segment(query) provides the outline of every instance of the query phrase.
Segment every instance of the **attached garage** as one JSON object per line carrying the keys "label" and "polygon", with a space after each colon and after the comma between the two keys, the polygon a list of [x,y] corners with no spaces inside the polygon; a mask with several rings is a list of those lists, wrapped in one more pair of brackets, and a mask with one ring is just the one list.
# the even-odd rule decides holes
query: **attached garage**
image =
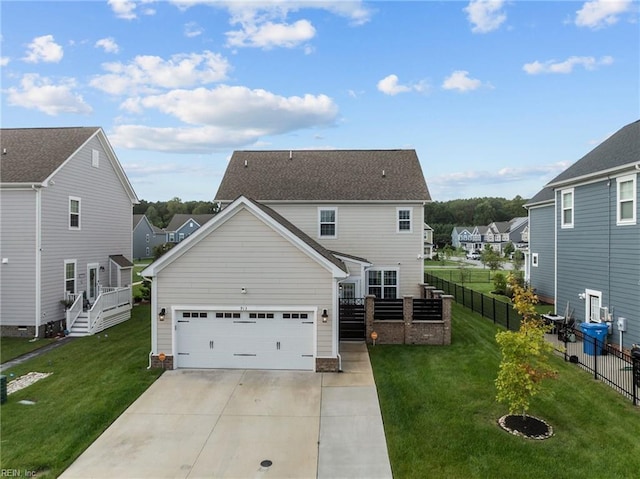
{"label": "attached garage", "polygon": [[152,350],[150,356],[151,365],[167,369],[182,368],[285,369],[290,370],[337,371],[339,367],[337,311],[339,284],[350,275],[344,262],[268,207],[241,196],[194,233],[142,272],[152,282]]}
{"label": "attached garage", "polygon": [[212,308],[204,311],[184,310],[176,310],[174,314],[176,326],[176,367],[181,368],[281,369],[315,370],[314,337],[315,311],[287,310],[274,310],[270,308],[257,308],[251,311],[242,311],[238,308],[220,309]]}

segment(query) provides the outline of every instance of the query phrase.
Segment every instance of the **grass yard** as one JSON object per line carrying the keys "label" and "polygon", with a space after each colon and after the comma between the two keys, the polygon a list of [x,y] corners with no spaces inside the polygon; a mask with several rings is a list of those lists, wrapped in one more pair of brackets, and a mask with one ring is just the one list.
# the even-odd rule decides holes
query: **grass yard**
{"label": "grass yard", "polygon": [[554,429],[554,436],[544,441],[528,440],[508,434],[497,425],[498,418],[508,412],[506,405],[496,403],[494,381],[497,375],[500,353],[495,340],[496,327],[487,320],[453,303],[452,346],[376,346],[369,349],[383,416],[394,478],[581,478],[636,478],[640,469],[640,408],[634,408],[631,402],[574,365],[557,358],[558,379],[549,382],[548,393],[534,399],[529,414],[545,419]]}
{"label": "grass yard", "polygon": [[[90,337],[79,338],[62,347],[13,368],[3,374],[14,373],[16,378],[31,371],[54,373],[48,377],[9,396],[7,403],[1,406],[1,450],[0,457],[3,470],[43,471],[39,478],[56,478],[161,374],[161,370],[147,370],[150,341],[150,311],[148,306],[133,307],[131,320]],[[36,401],[34,405],[18,405],[19,400]]]}
{"label": "grass yard", "polygon": [[34,341],[32,337],[21,338],[7,337],[2,337],[0,340],[0,364],[8,361],[45,346],[46,346],[56,339],[38,339]]}

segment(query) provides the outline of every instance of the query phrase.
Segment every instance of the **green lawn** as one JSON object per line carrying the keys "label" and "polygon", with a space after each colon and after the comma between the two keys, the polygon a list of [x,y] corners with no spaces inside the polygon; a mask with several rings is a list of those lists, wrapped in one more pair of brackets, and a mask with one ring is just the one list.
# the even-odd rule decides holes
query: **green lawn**
{"label": "green lawn", "polygon": [[50,343],[56,339],[37,339],[34,341],[32,337],[25,338],[3,337],[0,340],[0,364],[8,361],[22,355],[50,344]]}
{"label": "green lawn", "polygon": [[[150,341],[150,312],[148,306],[136,306],[130,320],[91,337],[79,338],[55,350],[4,372],[18,377],[29,372],[53,372],[51,376],[9,396],[8,402],[1,406],[1,463],[3,469],[44,472],[37,477],[57,477],[84,450],[161,374],[161,370],[147,370]],[[35,401],[35,405],[18,405],[19,400]]]}
{"label": "green lawn", "polygon": [[452,346],[376,346],[369,349],[381,406],[394,478],[595,478],[636,478],[640,468],[640,409],[633,406],[631,402],[574,365],[557,358],[558,379],[549,383],[548,393],[533,400],[530,414],[544,419],[554,427],[554,436],[544,441],[528,440],[505,433],[497,424],[497,419],[508,412],[506,406],[496,403],[494,381],[497,374],[500,355],[495,339],[496,328],[487,320],[454,303]]}

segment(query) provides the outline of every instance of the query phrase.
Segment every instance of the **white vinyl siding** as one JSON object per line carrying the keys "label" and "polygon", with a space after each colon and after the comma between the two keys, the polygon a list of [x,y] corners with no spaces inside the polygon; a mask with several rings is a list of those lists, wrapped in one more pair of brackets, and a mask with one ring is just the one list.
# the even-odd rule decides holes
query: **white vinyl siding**
{"label": "white vinyl siding", "polygon": [[[160,272],[154,283],[157,287],[158,309],[166,308],[167,312],[177,305],[186,305],[206,307],[214,304],[233,307],[240,311],[240,307],[303,308],[313,307],[320,311],[326,308],[329,312],[328,323],[317,322],[317,355],[330,357],[332,353],[332,309],[333,294],[338,292],[331,273],[324,267],[247,210],[241,209]],[[157,321],[157,353],[172,354],[172,324],[171,317],[162,322]]]}
{"label": "white vinyl siding", "polygon": [[337,214],[338,216],[337,208],[318,208],[318,238],[331,239],[337,238]]}
{"label": "white vinyl siding", "polygon": [[31,189],[21,190],[0,190],[0,243],[1,257],[6,259],[8,263],[0,264],[1,285],[0,290],[0,324],[10,326],[36,326],[36,225],[36,199],[38,193]]}
{"label": "white vinyl siding", "polygon": [[637,194],[636,189],[636,175],[628,176],[617,178],[617,225],[632,225],[636,224],[636,198]]}
{"label": "white vinyl siding", "polygon": [[408,208],[397,208],[397,233],[412,233],[412,209]]}
{"label": "white vinyl siding", "polygon": [[[399,272],[399,296],[420,294],[419,284],[424,281],[424,263],[421,257],[424,246],[421,228],[414,228],[411,233],[397,234],[396,221],[398,204],[352,204],[342,203],[337,205],[339,212],[339,237],[327,241],[323,238],[318,238],[318,242],[328,249],[366,259],[377,267],[397,267]],[[317,204],[296,204],[266,203],[272,208],[310,236],[315,237],[317,230]],[[423,218],[423,204],[402,205],[402,209],[412,208],[412,218]]]}
{"label": "white vinyl siding", "polygon": [[81,199],[77,197],[69,197],[69,229],[81,229]]}
{"label": "white vinyl siding", "polygon": [[574,188],[565,190],[561,190],[560,194],[561,196],[561,228],[573,228],[574,224]]}

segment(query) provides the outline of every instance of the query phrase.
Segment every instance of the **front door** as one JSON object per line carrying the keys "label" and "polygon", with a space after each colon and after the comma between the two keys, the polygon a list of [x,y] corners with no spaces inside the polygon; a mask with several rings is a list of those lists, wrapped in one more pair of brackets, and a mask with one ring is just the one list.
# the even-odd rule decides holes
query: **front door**
{"label": "front door", "polygon": [[87,276],[88,280],[87,287],[87,298],[89,302],[93,304],[98,295],[98,271],[99,265],[95,263],[87,265]]}

